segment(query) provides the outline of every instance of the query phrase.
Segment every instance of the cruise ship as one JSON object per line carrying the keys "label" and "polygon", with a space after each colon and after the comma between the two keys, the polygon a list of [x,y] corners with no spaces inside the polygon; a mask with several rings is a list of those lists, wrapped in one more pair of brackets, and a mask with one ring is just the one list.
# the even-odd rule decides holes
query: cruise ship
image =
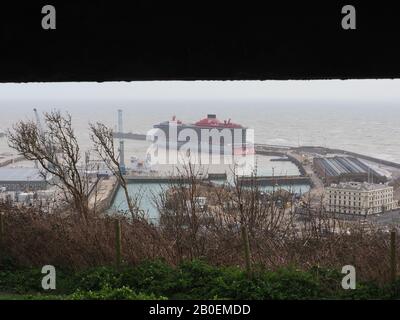
{"label": "cruise ship", "polygon": [[[191,129],[196,134],[198,143],[197,150],[200,152],[210,152],[217,150],[223,154],[227,150],[231,150],[233,155],[243,155],[254,154],[254,146],[253,142],[248,135],[248,128],[233,122],[229,119],[223,121],[219,120],[215,114],[208,114],[207,117],[200,120],[194,123],[185,123],[174,116],[173,115],[172,120],[162,122],[153,126],[156,129],[162,130],[165,134],[167,140],[166,145],[167,149],[173,147],[170,142],[174,140],[172,136],[172,128],[176,127],[176,135],[178,136],[181,131],[185,129]],[[178,140],[176,144],[174,144],[178,149],[183,145],[189,144],[194,142],[188,136],[185,141]],[[215,132],[215,128],[218,132],[218,139],[213,139],[207,135]],[[229,141],[225,141],[225,137],[229,137]],[[205,135],[207,141],[203,141]],[[229,134],[225,131],[228,130]]]}

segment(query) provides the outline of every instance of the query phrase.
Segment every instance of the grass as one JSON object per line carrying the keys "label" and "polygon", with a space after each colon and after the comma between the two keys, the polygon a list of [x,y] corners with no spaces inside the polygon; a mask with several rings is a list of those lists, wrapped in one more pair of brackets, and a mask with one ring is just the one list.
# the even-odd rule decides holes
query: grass
{"label": "grass", "polygon": [[63,300],[65,297],[61,295],[51,295],[33,294],[22,294],[4,293],[0,293],[0,301],[5,300],[11,301],[26,300]]}

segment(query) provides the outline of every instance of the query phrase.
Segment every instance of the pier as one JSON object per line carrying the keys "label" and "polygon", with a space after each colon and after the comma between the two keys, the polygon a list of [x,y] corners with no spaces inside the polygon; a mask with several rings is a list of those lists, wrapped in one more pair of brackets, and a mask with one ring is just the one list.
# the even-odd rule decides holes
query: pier
{"label": "pier", "polygon": [[20,162],[25,160],[24,156],[15,155],[3,156],[5,155],[0,155],[0,167],[4,167],[14,163]]}
{"label": "pier", "polygon": [[[129,182],[140,183],[175,183],[189,181],[189,179],[185,177],[181,176],[155,176],[135,175],[127,175],[129,176],[125,176],[125,178],[129,184]],[[208,174],[205,178],[204,176],[202,180],[206,181],[215,180],[226,180],[228,176],[224,173],[222,174]]]}
{"label": "pier", "polygon": [[119,187],[116,177],[111,177],[107,179],[101,177],[96,183],[90,194],[89,199],[89,208],[94,209],[100,212],[109,209],[112,205],[114,199]]}
{"label": "pier", "polygon": [[178,176],[154,176],[134,175],[128,175],[130,176],[125,176],[125,178],[127,182],[143,183],[170,183],[182,181],[183,178],[182,178]]}
{"label": "pier", "polygon": [[293,185],[306,184],[311,185],[312,183],[311,179],[307,176],[303,176],[299,175],[300,176],[271,176],[249,177],[241,177],[239,178],[239,182],[244,185],[252,185],[255,181],[258,185],[265,186],[286,185],[288,186]]}
{"label": "pier", "polygon": [[[311,179],[307,176],[298,175],[296,176],[268,176],[246,177],[240,177],[239,181],[245,185],[247,184],[251,184],[255,181],[260,185],[290,185],[307,184],[311,185],[312,183]],[[126,180],[129,182],[140,183],[174,183],[188,181],[190,180],[186,178],[178,176],[139,176],[126,176]],[[216,180],[213,177],[213,176],[203,178],[204,181]],[[226,180],[227,178],[225,174],[224,177],[219,177],[220,180]]]}
{"label": "pier", "polygon": [[114,138],[119,139],[137,140],[141,141],[145,141],[147,137],[146,134],[142,134],[129,132],[128,133],[114,132],[113,134]]}

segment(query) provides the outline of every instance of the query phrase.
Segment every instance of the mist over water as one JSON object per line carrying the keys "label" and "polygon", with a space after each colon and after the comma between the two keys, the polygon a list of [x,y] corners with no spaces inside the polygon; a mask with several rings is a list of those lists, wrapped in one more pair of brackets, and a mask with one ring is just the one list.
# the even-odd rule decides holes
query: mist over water
{"label": "mist over water", "polygon": [[[296,101],[283,98],[279,100],[231,99],[199,100],[182,99],[170,100],[154,99],[140,100],[128,99],[100,100],[94,99],[60,101],[56,99],[50,100],[4,100],[0,99],[0,109],[2,113],[0,120],[0,129],[5,130],[18,120],[34,119],[33,108],[37,108],[41,112],[56,109],[69,112],[72,116],[75,130],[83,149],[89,148],[90,142],[87,123],[100,121],[116,129],[117,121],[117,109],[123,109],[124,119],[124,132],[146,133],[154,124],[171,119],[173,115],[184,122],[194,122],[204,117],[209,113],[215,113],[220,120],[230,120],[254,129],[256,143],[297,146],[298,145],[317,145],[348,150],[392,161],[400,162],[400,108],[396,103],[329,101]],[[136,141],[126,141],[127,152],[134,155],[146,149],[146,144],[141,144]],[[0,141],[0,152],[10,151],[4,137]]]}

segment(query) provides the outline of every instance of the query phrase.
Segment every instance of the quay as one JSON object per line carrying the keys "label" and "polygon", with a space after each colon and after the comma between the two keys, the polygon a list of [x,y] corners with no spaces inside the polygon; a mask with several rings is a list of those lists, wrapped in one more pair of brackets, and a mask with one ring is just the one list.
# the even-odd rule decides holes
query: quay
{"label": "quay", "polygon": [[312,181],[310,177],[304,176],[298,175],[300,176],[268,176],[246,177],[241,177],[238,179],[241,184],[246,185],[250,185],[255,182],[259,185],[264,186],[287,185],[294,185],[305,184],[312,185]]}
{"label": "quay", "polygon": [[[140,183],[173,183],[189,181],[190,180],[186,178],[181,176],[155,176],[135,175],[127,175],[129,176],[125,176],[125,178],[129,184],[129,182]],[[224,173],[225,174],[208,174],[207,176],[202,178],[202,180],[206,181],[215,180],[226,180],[228,176]]]}
{"label": "quay", "polygon": [[111,207],[119,187],[116,177],[110,177],[108,178],[99,178],[96,182],[95,186],[93,187],[89,196],[89,208],[93,209],[100,212],[105,211]]}
{"label": "quay", "polygon": [[145,141],[147,137],[146,134],[142,134],[129,132],[128,133],[114,132],[113,135],[115,139],[123,139],[134,140]]}
{"label": "quay", "polygon": [[183,178],[182,178],[178,176],[154,176],[134,175],[129,175],[124,177],[129,184],[129,182],[142,183],[170,183],[182,181]]}
{"label": "quay", "polygon": [[0,155],[0,167],[4,167],[14,163],[20,162],[25,160],[24,156],[12,155]]}

